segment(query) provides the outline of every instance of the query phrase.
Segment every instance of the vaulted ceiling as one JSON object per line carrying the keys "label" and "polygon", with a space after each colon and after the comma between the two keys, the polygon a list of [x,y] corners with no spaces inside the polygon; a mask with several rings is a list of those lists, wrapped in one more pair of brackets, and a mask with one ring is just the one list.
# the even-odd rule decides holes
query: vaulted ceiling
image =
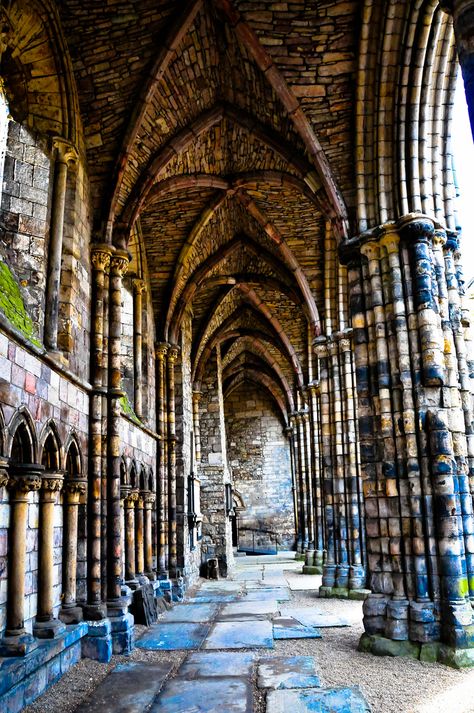
{"label": "vaulted ceiling", "polygon": [[177,343],[183,313],[190,308],[193,316],[192,375],[198,386],[213,347],[221,344],[225,385],[246,378],[268,390],[287,413],[295,408],[296,390],[308,381],[311,340],[320,332],[324,295],[324,243],[328,228],[334,241],[347,233],[354,214],[354,166],[351,138],[360,3],[301,0],[262,3],[255,0],[196,0],[188,2],[64,0],[60,10],[76,76],[90,167],[96,228],[129,235],[134,225],[140,227],[149,272],[158,338]]}

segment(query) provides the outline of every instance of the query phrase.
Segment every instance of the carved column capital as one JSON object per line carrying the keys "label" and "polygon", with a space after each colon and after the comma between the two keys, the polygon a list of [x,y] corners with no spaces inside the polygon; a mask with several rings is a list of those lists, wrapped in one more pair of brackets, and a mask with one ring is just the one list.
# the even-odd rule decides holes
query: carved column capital
{"label": "carved column capital", "polygon": [[34,464],[26,466],[14,466],[10,471],[10,476],[8,486],[12,493],[12,499],[21,500],[27,500],[30,492],[40,491],[42,483],[42,477],[44,470],[43,466]]}
{"label": "carved column capital", "polygon": [[111,273],[122,278],[125,274],[128,268],[130,260],[130,256],[127,250],[120,249],[116,249],[114,253],[111,255],[111,259],[110,264]]}
{"label": "carved column capital", "polygon": [[327,357],[328,353],[328,346],[327,342],[326,337],[317,337],[313,342],[313,349],[316,355],[321,359]]}
{"label": "carved column capital", "polygon": [[58,492],[62,489],[64,480],[64,471],[55,471],[53,472],[47,471],[42,475],[42,480],[41,487],[43,491],[48,492]]}
{"label": "carved column capital", "polygon": [[87,491],[87,481],[82,479],[68,479],[64,481],[63,489],[66,497],[69,504],[79,504],[81,498],[84,497]]}
{"label": "carved column capital", "polygon": [[139,491],[135,489],[134,489],[130,491],[129,492],[125,499],[125,502],[128,507],[133,507],[136,501],[137,502],[139,498]]}
{"label": "carved column capital", "polygon": [[145,505],[146,506],[151,506],[156,500],[156,494],[149,491],[143,491],[142,494],[144,499]]}
{"label": "carved column capital", "polygon": [[163,361],[168,351],[169,347],[168,343],[164,342],[160,342],[162,343],[158,343],[155,347],[155,355],[158,360]]}
{"label": "carved column capital", "polygon": [[8,467],[8,460],[0,455],[0,488],[7,486],[9,482]]}
{"label": "carved column capital", "polygon": [[414,242],[427,241],[432,238],[434,231],[434,223],[432,219],[423,214],[411,213],[399,219],[396,224],[399,231],[404,239]]}
{"label": "carved column capital", "polygon": [[175,364],[179,354],[179,349],[176,345],[171,345],[169,348],[167,356],[168,362],[168,363],[173,364]]}
{"label": "carved column capital", "polygon": [[146,290],[146,284],[144,280],[139,278],[135,278],[134,280],[133,278],[133,284],[134,292],[139,295],[143,294]]}
{"label": "carved column capital", "polygon": [[52,145],[56,152],[56,160],[67,165],[78,161],[78,152],[75,146],[68,140],[59,136],[55,136],[52,140]]}
{"label": "carved column capital", "polygon": [[93,266],[96,271],[104,272],[109,269],[110,265],[111,256],[113,251],[112,246],[104,243],[96,243],[91,245],[91,261]]}

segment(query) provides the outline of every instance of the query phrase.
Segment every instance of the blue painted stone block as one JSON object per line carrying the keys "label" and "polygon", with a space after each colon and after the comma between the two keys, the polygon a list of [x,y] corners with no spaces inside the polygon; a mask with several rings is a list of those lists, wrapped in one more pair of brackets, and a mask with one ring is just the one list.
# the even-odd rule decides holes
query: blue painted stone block
{"label": "blue painted stone block", "polygon": [[112,634],[120,632],[128,631],[134,627],[134,618],[132,614],[128,613],[122,616],[110,617],[111,629]]}
{"label": "blue painted stone block", "polygon": [[82,657],[81,644],[82,642],[78,641],[68,648],[62,653],[60,657],[61,667],[61,674],[63,674],[73,665],[79,662]]}
{"label": "blue painted stone block", "polygon": [[45,691],[47,687],[47,666],[42,666],[33,674],[27,677],[25,681],[24,698],[24,705],[28,705]]}
{"label": "blue painted stone block", "polygon": [[209,630],[209,626],[202,624],[171,623],[167,624],[157,624],[153,626],[136,642],[136,646],[140,648],[154,650],[168,650],[195,649],[199,648],[207,635]]}
{"label": "blue painted stone block", "polygon": [[60,678],[61,674],[61,656],[59,655],[52,659],[46,666],[46,682],[48,687],[54,683]]}
{"label": "blue painted stone block", "polygon": [[127,655],[131,652],[134,646],[134,641],[133,630],[129,630],[127,631],[123,631],[112,635],[112,650],[114,655],[124,654]]}
{"label": "blue painted stone block", "polygon": [[82,657],[89,658],[103,663],[107,663],[110,661],[112,654],[112,635],[110,634],[104,637],[98,636],[86,636],[82,641]]}
{"label": "blue painted stone block", "polygon": [[25,677],[25,661],[23,657],[14,657],[10,658],[4,659],[0,665],[0,696],[13,687],[15,683]]}
{"label": "blue painted stone block", "polygon": [[109,619],[106,619],[98,621],[88,621],[88,636],[91,637],[97,636],[98,637],[102,637],[106,636],[110,634],[112,630],[111,623]]}
{"label": "blue painted stone block", "polygon": [[171,591],[173,586],[171,580],[167,579],[168,580],[159,580],[159,588],[163,591]]}

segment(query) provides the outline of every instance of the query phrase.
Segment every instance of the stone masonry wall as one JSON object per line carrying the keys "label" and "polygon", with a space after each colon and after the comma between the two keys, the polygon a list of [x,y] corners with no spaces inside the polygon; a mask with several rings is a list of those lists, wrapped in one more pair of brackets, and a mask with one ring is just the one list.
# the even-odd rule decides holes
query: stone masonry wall
{"label": "stone masonry wall", "polygon": [[[176,424],[177,446],[176,454],[177,478],[178,558],[178,567],[181,567],[184,576],[189,584],[197,578],[201,561],[201,542],[194,541],[194,548],[190,549],[190,541],[187,515],[188,511],[188,477],[191,471],[191,432],[193,428],[192,413],[191,347],[192,337],[192,327],[190,315],[186,315],[183,320],[181,332],[181,345],[180,360],[177,364],[175,372],[176,400]],[[193,467],[196,476],[196,462]]]}
{"label": "stone masonry wall", "polygon": [[239,514],[239,526],[262,528],[274,530],[278,533],[280,546],[289,549],[293,547],[295,538],[293,501],[289,443],[284,433],[282,423],[272,400],[261,390],[250,384],[242,384],[225,399],[225,415],[229,464],[232,470],[234,488],[243,499],[245,510]]}
{"label": "stone masonry wall", "polygon": [[202,395],[200,407],[201,455],[199,474],[201,479],[201,509],[203,516],[202,559],[204,563],[209,557],[218,556],[220,571],[224,576],[233,565],[231,524],[225,508],[225,483],[230,481],[230,474],[227,466],[223,408],[223,402],[220,372],[220,354],[214,351],[207,365],[206,373],[202,383]]}
{"label": "stone masonry wall", "polygon": [[50,160],[39,140],[23,127],[13,121],[9,122],[0,207],[0,260],[6,261],[18,281],[26,308],[35,326],[36,335],[41,341],[43,330],[45,291],[47,265],[46,260],[49,231],[49,220],[48,209],[50,185]]}
{"label": "stone masonry wall", "polygon": [[[66,454],[64,448],[70,435],[75,434],[80,449],[83,472],[87,474],[87,461],[89,397],[87,392],[58,373],[24,348],[0,332],[0,394],[1,412],[7,428],[19,407],[27,408],[35,425],[35,439],[38,444],[45,425],[52,419],[57,429],[61,446],[62,467],[65,467]],[[30,495],[27,538],[25,613],[26,628],[31,631],[32,621],[36,614],[37,592],[39,498],[36,492]],[[0,636],[5,626],[8,569],[7,562],[8,531],[10,512],[8,489],[3,488],[0,494],[0,571]],[[62,495],[60,495],[55,508],[54,555],[54,607],[56,614],[60,607],[62,544]],[[81,580],[84,574],[79,563],[77,579]],[[78,599],[82,594],[82,586],[79,582]],[[81,560],[83,548],[80,541],[79,556]],[[79,539],[83,529],[81,525]]]}

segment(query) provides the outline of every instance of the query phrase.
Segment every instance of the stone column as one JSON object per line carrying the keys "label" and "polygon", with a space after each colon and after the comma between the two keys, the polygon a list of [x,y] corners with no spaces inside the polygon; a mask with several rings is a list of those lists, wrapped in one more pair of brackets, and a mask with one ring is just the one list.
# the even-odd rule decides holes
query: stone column
{"label": "stone column", "polygon": [[362,538],[362,530],[364,526],[364,521],[360,506],[360,483],[358,467],[357,436],[355,419],[356,413],[355,395],[353,385],[352,339],[351,332],[348,330],[343,333],[339,342],[339,347],[341,363],[341,375],[342,381],[344,436],[346,461],[345,466],[345,477],[348,515],[348,536],[350,551],[350,565],[348,586],[350,590],[359,590],[365,588],[365,569],[363,565]]}
{"label": "stone column", "polygon": [[87,489],[87,480],[69,479],[64,482],[63,492],[64,496],[63,506],[64,514],[63,548],[63,559],[62,563],[63,575],[63,601],[59,617],[65,624],[73,624],[82,621],[83,616],[82,609],[77,606],[76,599],[77,548],[78,522],[78,512],[81,499],[85,496]]}
{"label": "stone column", "polygon": [[133,588],[137,587],[138,582],[136,578],[136,542],[135,535],[136,531],[135,512],[135,504],[139,498],[139,494],[137,490],[131,490],[128,494],[124,501],[125,511],[125,580],[127,585]]}
{"label": "stone column", "polygon": [[54,638],[66,630],[63,622],[53,617],[54,553],[54,512],[58,494],[63,485],[64,473],[61,471],[44,473],[40,493],[39,535],[38,586],[37,613],[33,630],[34,635],[40,638]]}
{"label": "stone column", "polygon": [[193,390],[192,398],[193,400],[193,419],[194,437],[195,459],[198,464],[201,460],[201,448],[200,427],[199,408],[199,404],[202,394],[199,390]]}
{"label": "stone column", "polygon": [[148,581],[144,574],[145,566],[145,553],[144,549],[145,545],[145,527],[144,514],[145,500],[146,493],[140,490],[136,504],[135,516],[136,536],[136,572],[139,583],[148,582]]}
{"label": "stone column", "polygon": [[26,633],[24,626],[26,552],[26,535],[28,514],[29,496],[30,492],[39,490],[41,486],[41,477],[44,470],[43,466],[37,465],[20,465],[11,468],[8,486],[10,490],[9,562],[14,563],[9,572],[7,602],[7,616],[5,636],[0,642],[0,656],[24,656],[38,646],[36,640],[30,635]]}
{"label": "stone column", "polygon": [[320,457],[320,423],[318,403],[319,382],[313,381],[308,385],[308,389],[310,396],[310,420],[312,439],[313,467],[313,497],[315,529],[315,545],[314,566],[321,569],[322,574],[324,542],[324,529],[323,506],[321,480]]}
{"label": "stone column", "polygon": [[290,452],[290,461],[292,484],[292,492],[294,516],[295,538],[295,544],[296,548],[299,540],[299,526],[298,505],[297,484],[295,464],[294,447],[293,439],[294,437],[293,427],[289,426],[284,430],[289,442]]}
{"label": "stone column", "polygon": [[156,494],[149,492],[143,493],[144,499],[144,563],[145,575],[148,579],[153,580],[157,578],[153,568],[153,548],[152,525],[152,508],[156,501]]}
{"label": "stone column", "polygon": [[121,543],[120,470],[121,461],[120,446],[120,399],[124,394],[121,385],[121,342],[122,320],[121,308],[122,300],[122,282],[129,263],[129,255],[126,250],[116,249],[111,257],[110,270],[109,317],[109,385],[108,394],[109,400],[107,440],[108,444],[107,503],[107,528],[108,532],[107,551],[107,609],[110,616],[123,616],[127,610],[127,602],[121,598],[121,572],[122,566]]}
{"label": "stone column", "polygon": [[88,489],[88,534],[87,538],[88,564],[88,603],[83,607],[85,619],[98,620],[106,617],[106,609],[102,602],[101,572],[102,512],[102,465],[103,397],[105,390],[103,383],[104,333],[105,270],[108,270],[113,249],[110,245],[97,243],[91,246],[91,260],[93,269],[92,282],[92,323],[91,346],[91,379],[93,388],[90,401],[90,427]]}
{"label": "stone column", "polygon": [[328,344],[325,336],[315,338],[313,345],[318,358],[320,381],[320,410],[322,453],[322,483],[325,519],[325,527],[326,559],[324,564],[322,586],[327,589],[331,589],[335,586],[336,568],[337,558],[335,532],[335,521],[333,487],[333,457],[331,445],[334,438],[329,387],[329,379]]}
{"label": "stone column", "polygon": [[176,468],[176,435],[175,412],[175,374],[174,372],[176,360],[178,356],[178,348],[170,345],[167,355],[168,402],[168,457],[169,491],[168,507],[169,519],[169,561],[170,575],[176,577],[177,561],[177,531]]}
{"label": "stone column", "polygon": [[143,295],[146,290],[145,282],[141,279],[133,279],[134,297],[133,309],[134,311],[134,408],[136,415],[141,419],[143,415],[142,400],[143,391],[142,376],[142,363],[143,359],[142,350],[142,343],[143,339],[142,332]]}
{"label": "stone column", "polygon": [[57,340],[59,305],[59,297],[63,235],[65,202],[66,194],[68,164],[77,161],[78,155],[76,150],[70,142],[60,137],[53,137],[53,147],[56,152],[55,157],[54,178],[53,182],[50,237],[48,249],[48,263],[46,283],[45,315],[44,324],[44,342],[46,347],[53,351],[57,351]]}
{"label": "stone column", "polygon": [[308,506],[307,479],[306,454],[306,446],[304,416],[303,410],[296,413],[296,423],[297,427],[296,432],[298,443],[299,486],[300,496],[300,508],[302,515],[302,534],[303,538],[302,547],[302,552],[308,549],[309,539]]}
{"label": "stone column", "polygon": [[298,432],[298,417],[297,412],[290,413],[290,421],[292,428],[292,447],[294,470],[295,497],[297,505],[297,518],[298,522],[297,537],[297,553],[304,553],[304,522],[303,495],[301,483],[301,463],[300,448]]}
{"label": "stone column", "polygon": [[313,463],[311,455],[311,443],[310,420],[308,409],[301,412],[302,418],[302,435],[304,443],[305,467],[306,512],[306,517],[308,529],[308,544],[307,549],[314,552],[315,544],[314,509],[313,494]]}
{"label": "stone column", "polygon": [[158,444],[158,476],[157,480],[158,490],[158,574],[160,579],[168,579],[168,537],[167,524],[168,520],[167,513],[168,506],[167,499],[167,486],[168,472],[166,440],[167,436],[167,428],[165,416],[166,390],[166,378],[165,359],[168,349],[168,344],[162,343],[156,346],[157,372],[157,397],[158,433],[159,437]]}

